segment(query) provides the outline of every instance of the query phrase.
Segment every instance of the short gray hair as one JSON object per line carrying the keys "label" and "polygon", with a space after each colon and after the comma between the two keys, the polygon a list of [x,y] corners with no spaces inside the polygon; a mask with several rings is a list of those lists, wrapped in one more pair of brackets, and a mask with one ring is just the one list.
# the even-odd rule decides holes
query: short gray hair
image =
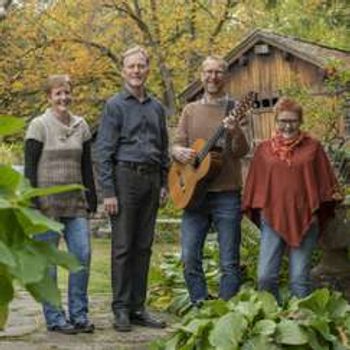
{"label": "short gray hair", "polygon": [[227,72],[228,68],[228,64],[226,60],[220,56],[216,55],[210,55],[206,57],[202,63],[202,69],[203,69],[207,62],[210,61],[215,61],[219,62],[222,66],[225,72]]}
{"label": "short gray hair", "polygon": [[140,53],[146,60],[147,65],[149,65],[150,61],[150,58],[145,48],[142,47],[137,45],[125,51],[122,55],[122,65],[124,65],[124,62],[127,57],[135,54]]}

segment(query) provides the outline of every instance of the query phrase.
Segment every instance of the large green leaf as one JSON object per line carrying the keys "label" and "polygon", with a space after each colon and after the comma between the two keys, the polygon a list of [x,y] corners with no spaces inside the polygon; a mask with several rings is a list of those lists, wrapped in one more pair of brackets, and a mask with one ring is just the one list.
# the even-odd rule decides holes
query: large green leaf
{"label": "large green leaf", "polygon": [[318,336],[316,331],[315,331],[311,328],[306,328],[305,331],[307,333],[308,337],[308,343],[312,350],[329,350],[329,343],[323,340]]}
{"label": "large green leaf", "polygon": [[327,307],[329,314],[331,318],[343,318],[346,314],[350,314],[350,306],[347,300],[342,297],[341,293],[337,292],[333,292],[330,299]]}
{"label": "large green leaf", "polygon": [[192,320],[187,324],[181,327],[181,329],[196,336],[196,337],[201,335],[202,334],[204,329],[210,325],[212,321],[209,319],[196,319],[196,318]]}
{"label": "large green leaf", "polygon": [[25,124],[25,122],[23,119],[10,116],[0,116],[0,135],[2,136],[9,135],[13,134],[22,130]]}
{"label": "large green leaf", "polygon": [[301,299],[298,303],[300,308],[306,308],[312,310],[314,313],[318,314],[322,314],[326,309],[328,303],[330,299],[330,293],[328,289],[322,288],[324,289],[319,289],[314,292],[307,297],[303,299]]}
{"label": "large green leaf", "polygon": [[11,267],[15,267],[16,266],[16,262],[15,258],[12,253],[10,249],[1,241],[0,242],[0,263]]}
{"label": "large green leaf", "polygon": [[325,340],[332,341],[336,338],[331,334],[330,325],[330,320],[327,318],[323,316],[317,316],[319,317],[315,317],[309,322],[309,326],[318,331],[319,333]]}
{"label": "large green leaf", "polygon": [[217,317],[221,316],[225,314],[229,311],[227,303],[223,300],[219,299],[217,300],[213,300],[205,301],[204,307],[200,309],[200,315],[204,317]]}
{"label": "large green leaf", "polygon": [[61,306],[61,300],[60,293],[55,282],[49,275],[47,270],[43,277],[39,282],[35,283],[27,284],[25,287],[30,293],[39,303],[44,301],[49,303],[57,307]]}
{"label": "large green leaf", "polygon": [[5,305],[7,304],[13,299],[14,295],[14,291],[12,281],[8,274],[7,275],[6,270],[2,270],[0,277],[0,305]]}
{"label": "large green leaf", "polygon": [[76,257],[69,253],[62,251],[58,249],[53,245],[46,242],[41,242],[37,241],[39,242],[34,242],[37,250],[42,254],[47,257],[50,264],[55,265],[59,265],[73,272],[78,272],[83,268],[79,262]]}
{"label": "large green leaf", "polygon": [[10,198],[14,196],[18,188],[20,183],[21,183],[22,175],[10,167],[11,166],[0,165],[0,196],[5,196],[5,199]]}
{"label": "large green leaf", "polygon": [[17,246],[15,247],[21,246],[26,238],[26,236],[20,223],[19,223],[15,213],[16,209],[0,209],[0,240],[4,242],[8,247]]}
{"label": "large green leaf", "polygon": [[42,214],[37,210],[29,208],[19,208],[15,210],[15,214],[18,220],[22,227],[25,234],[30,235],[41,233],[51,230],[57,232],[61,232],[63,225],[47,217]]}
{"label": "large green leaf", "polygon": [[252,331],[253,334],[262,335],[267,335],[265,336],[272,335],[273,335],[276,329],[276,324],[274,321],[266,319],[264,319],[255,323],[255,324]]}
{"label": "large green leaf", "polygon": [[28,241],[20,247],[17,247],[12,250],[13,255],[15,256],[16,262],[16,267],[13,268],[9,267],[9,272],[19,280],[24,285],[32,283],[36,283],[40,281],[43,277],[46,269],[48,265],[48,258],[39,251],[32,242]]}
{"label": "large green leaf", "polygon": [[9,311],[8,304],[0,304],[0,330],[3,330],[5,326],[8,316]]}
{"label": "large green leaf", "polygon": [[308,340],[308,338],[306,334],[297,322],[291,320],[283,319],[277,326],[277,341],[280,343],[288,345],[300,345],[307,344]]}
{"label": "large green leaf", "polygon": [[77,184],[72,184],[70,185],[64,185],[56,186],[41,188],[30,188],[26,190],[22,193],[20,195],[20,200],[22,201],[26,201],[31,199],[35,197],[45,196],[53,194],[56,194],[64,192],[68,192],[73,191],[82,190],[85,188],[81,185]]}
{"label": "large green leaf", "polygon": [[263,335],[259,335],[261,336],[256,336],[252,337],[245,342],[241,347],[241,350],[277,350],[281,349],[281,348],[274,344],[272,344],[268,337]]}
{"label": "large green leaf", "polygon": [[247,329],[248,323],[244,316],[239,313],[228,312],[229,313],[220,318],[215,324],[211,332],[209,338],[210,344],[219,349],[224,350],[232,350],[239,349],[239,343],[243,336],[245,330]]}
{"label": "large green leaf", "polygon": [[12,206],[11,202],[2,197],[0,197],[0,210],[3,209],[7,209],[12,207]]}
{"label": "large green leaf", "polygon": [[273,295],[267,292],[259,291],[261,292],[257,292],[257,300],[261,301],[261,306],[264,314],[266,318],[273,318],[279,310],[278,304],[277,304],[276,300]]}
{"label": "large green leaf", "polygon": [[253,322],[254,319],[258,314],[261,309],[261,303],[257,302],[245,301],[239,301],[233,311],[238,312],[239,312],[245,316],[249,321],[249,322]]}
{"label": "large green leaf", "polygon": [[164,346],[164,350],[176,350],[178,349],[177,346],[182,337],[181,334],[177,334],[173,336],[167,341],[165,348]]}

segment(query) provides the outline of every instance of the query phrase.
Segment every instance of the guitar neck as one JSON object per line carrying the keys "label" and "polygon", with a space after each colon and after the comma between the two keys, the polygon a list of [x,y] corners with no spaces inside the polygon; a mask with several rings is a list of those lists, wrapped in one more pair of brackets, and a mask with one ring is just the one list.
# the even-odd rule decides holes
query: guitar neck
{"label": "guitar neck", "polygon": [[[225,128],[222,122],[215,132],[213,136],[209,138],[202,150],[198,152],[197,156],[195,160],[195,165],[199,165],[205,158],[225,132]],[[228,115],[233,119],[237,119],[245,113],[249,109],[254,98],[255,94],[254,92],[249,92],[234,108]]]}
{"label": "guitar neck", "polygon": [[200,164],[208,154],[210,151],[215,145],[217,141],[221,138],[225,131],[224,125],[221,123],[220,127],[216,130],[215,134],[208,140],[202,150],[197,154],[196,161],[197,164]]}

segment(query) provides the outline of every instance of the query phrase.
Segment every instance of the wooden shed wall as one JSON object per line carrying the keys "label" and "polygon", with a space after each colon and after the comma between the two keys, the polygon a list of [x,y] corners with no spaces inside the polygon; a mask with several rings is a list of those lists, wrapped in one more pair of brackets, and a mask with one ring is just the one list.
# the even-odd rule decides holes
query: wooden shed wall
{"label": "wooden shed wall", "polygon": [[315,93],[321,91],[323,86],[322,75],[319,68],[288,53],[283,53],[280,49],[270,46],[270,54],[266,55],[258,55],[254,53],[253,49],[246,53],[247,61],[246,65],[241,65],[237,62],[230,67],[229,79],[227,84],[227,88],[235,97],[240,97],[248,91],[252,90],[256,91],[263,97],[274,96],[278,96],[280,90],[290,86],[294,83],[307,87],[312,87]]}
{"label": "wooden shed wall", "polygon": [[323,77],[318,67],[299,58],[283,51],[275,47],[270,46],[270,53],[266,55],[256,55],[253,48],[243,55],[246,57],[246,65],[235,63],[230,67],[229,78],[227,84],[227,91],[237,98],[240,98],[249,91],[253,90],[258,93],[258,99],[261,107],[266,100],[269,105],[263,108],[256,108],[251,115],[251,131],[253,146],[271,136],[274,126],[274,115],[272,107],[283,90],[296,84],[308,88],[312,88],[313,93],[318,93],[322,92],[323,86]]}

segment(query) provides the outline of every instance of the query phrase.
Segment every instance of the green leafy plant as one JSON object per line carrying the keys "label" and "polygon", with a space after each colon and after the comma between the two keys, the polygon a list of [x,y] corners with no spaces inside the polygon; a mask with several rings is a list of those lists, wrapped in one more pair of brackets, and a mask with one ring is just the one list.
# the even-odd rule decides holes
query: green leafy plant
{"label": "green leafy plant", "polygon": [[[149,300],[153,307],[168,311],[177,315],[183,315],[189,310],[190,304],[187,290],[184,283],[183,268],[179,252],[171,252],[163,255],[162,262],[158,268],[158,277],[157,282],[152,285]],[[241,269],[243,282],[250,285],[254,285],[256,281],[256,269],[259,250],[259,233],[257,228],[247,220],[244,220],[242,224],[241,263]],[[219,248],[216,239],[216,233],[213,232],[208,235],[204,249],[203,260],[203,267],[205,272],[210,296],[217,294],[220,275],[219,266]],[[287,270],[284,265],[282,276],[282,281],[287,281]]]}
{"label": "green leafy plant", "polygon": [[[0,329],[4,328],[8,314],[9,304],[14,296],[14,285],[15,280],[25,287],[34,298],[39,301],[46,301],[56,305],[60,304],[60,293],[47,272],[50,265],[58,265],[76,271],[81,268],[77,260],[71,255],[60,251],[45,242],[39,242],[33,239],[33,235],[42,233],[48,230],[61,231],[62,225],[50,219],[31,207],[32,201],[35,197],[68,191],[81,190],[82,186],[74,185],[35,189],[30,186],[28,181],[18,172],[8,165],[0,165],[0,297]],[[7,135],[17,131],[23,127],[23,123],[19,119],[12,117],[0,117],[0,135]]]}
{"label": "green leafy plant", "polygon": [[348,349],[350,332],[350,306],[344,298],[338,293],[332,293],[325,289],[319,289],[305,299],[291,299],[283,308],[279,307],[271,294],[264,292],[258,292],[246,287],[237,295],[227,302],[220,300],[206,301],[201,309],[189,312],[177,326],[176,330],[170,338],[153,344],[153,349],[180,350],[211,349],[234,350],[238,349],[247,350],[257,349],[262,350],[292,349],[315,350],[332,349],[343,350]]}

